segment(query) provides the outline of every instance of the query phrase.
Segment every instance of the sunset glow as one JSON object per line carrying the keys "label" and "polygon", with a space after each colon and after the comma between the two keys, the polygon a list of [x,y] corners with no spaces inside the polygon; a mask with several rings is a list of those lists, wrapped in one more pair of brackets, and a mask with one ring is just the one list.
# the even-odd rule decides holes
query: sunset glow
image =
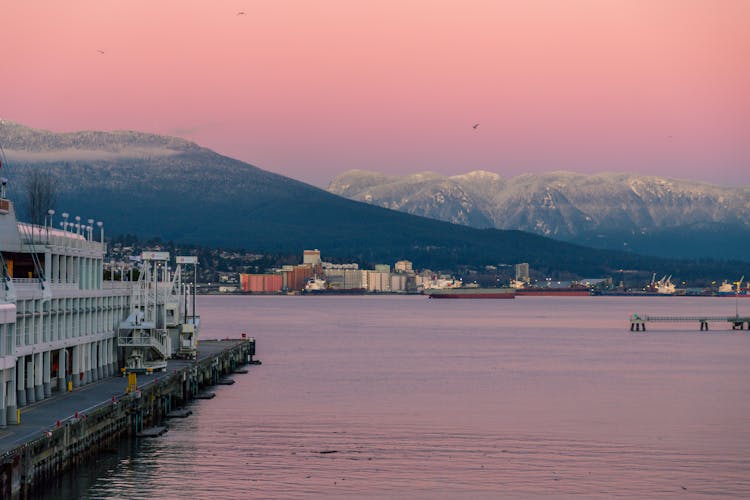
{"label": "sunset glow", "polygon": [[750,2],[682,0],[386,1],[279,1],[220,2],[5,2],[0,42],[3,65],[0,117],[33,127],[58,131],[131,129],[179,136],[260,167],[322,186],[341,171],[358,168],[399,174],[427,170],[453,174],[482,168],[508,177],[526,172],[569,170],[586,173],[622,171],[696,179],[725,184],[750,184],[750,109]]}

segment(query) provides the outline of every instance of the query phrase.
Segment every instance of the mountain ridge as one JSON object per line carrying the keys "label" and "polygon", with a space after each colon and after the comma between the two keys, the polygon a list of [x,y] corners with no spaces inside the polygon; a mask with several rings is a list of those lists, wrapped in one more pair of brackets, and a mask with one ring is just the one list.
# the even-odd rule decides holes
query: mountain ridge
{"label": "mountain ridge", "polygon": [[677,179],[621,173],[586,175],[563,171],[540,174],[526,174],[507,179],[490,172],[476,171],[454,176],[446,176],[430,172],[403,176],[389,176],[367,171],[356,170],[343,173],[332,180],[327,189],[331,192],[360,201],[410,213],[480,228],[517,229],[580,244],[599,244],[609,248],[647,241],[652,235],[685,227],[688,233],[692,227],[702,223],[726,228],[727,233],[742,232],[750,242],[750,186],[734,188]]}
{"label": "mountain ridge", "polygon": [[[23,180],[34,169],[43,169],[54,181],[60,193],[55,225],[61,212],[104,220],[105,234],[137,234],[140,238],[157,237],[178,242],[298,254],[305,248],[320,248],[326,257],[375,263],[409,259],[419,268],[448,269],[456,266],[524,262],[551,275],[564,272],[591,276],[611,273],[619,269],[636,269],[690,275],[733,275],[737,263],[714,263],[707,267],[694,262],[644,257],[624,252],[607,252],[559,242],[525,232],[470,228],[356,202],[214,152],[190,142],[147,136],[142,142],[137,134],[112,134],[113,145],[100,145],[110,133],[65,134],[62,139],[54,133],[16,128],[11,135],[0,122],[0,141],[9,158],[3,173],[10,179],[8,193],[23,213]],[[71,143],[82,151],[121,150],[124,139],[128,147],[122,155],[92,159],[87,157],[54,162],[22,159],[26,153],[68,151]],[[168,143],[177,153],[168,155],[130,154],[130,150],[159,150]],[[26,140],[26,134],[35,136],[33,141]]]}

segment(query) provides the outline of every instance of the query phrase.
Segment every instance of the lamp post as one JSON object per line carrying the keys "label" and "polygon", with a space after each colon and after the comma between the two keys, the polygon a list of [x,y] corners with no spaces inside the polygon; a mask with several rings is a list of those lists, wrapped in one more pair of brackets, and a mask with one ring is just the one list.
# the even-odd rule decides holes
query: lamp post
{"label": "lamp post", "polygon": [[66,212],[62,212],[63,222],[61,223],[63,227],[63,231],[67,231],[68,225],[68,220],[69,214]]}
{"label": "lamp post", "polygon": [[102,245],[103,248],[104,244],[104,237],[103,222],[101,221],[96,222],[96,224],[99,227],[100,231],[100,242]]}
{"label": "lamp post", "polygon": [[92,241],[92,235],[94,219],[88,219],[87,222],[87,226],[86,228],[88,232],[88,241]]}
{"label": "lamp post", "polygon": [[47,217],[45,219],[45,226],[46,230],[47,244],[49,244],[49,229],[53,224],[53,216],[56,212],[52,209],[48,209],[47,213]]}

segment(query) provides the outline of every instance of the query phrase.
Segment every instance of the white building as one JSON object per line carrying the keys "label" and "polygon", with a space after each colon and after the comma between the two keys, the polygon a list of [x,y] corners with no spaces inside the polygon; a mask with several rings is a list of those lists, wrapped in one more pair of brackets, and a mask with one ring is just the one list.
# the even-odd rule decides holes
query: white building
{"label": "white building", "polygon": [[405,260],[400,260],[402,261],[397,261],[394,266],[394,270],[397,272],[412,272],[413,270],[413,265],[411,261]]}
{"label": "white building", "polygon": [[368,289],[368,271],[349,269],[327,269],[324,274],[331,289],[351,290]]}
{"label": "white building", "polygon": [[390,281],[391,274],[388,272],[384,272],[368,270],[367,272],[367,290],[371,292],[391,292],[391,279]]}
{"label": "white building", "polygon": [[328,262],[322,262],[322,266],[324,271],[333,270],[359,270],[359,265],[355,263],[339,264],[332,263]]}
{"label": "white building", "polygon": [[176,257],[176,272],[171,272],[166,262],[170,256],[165,252],[145,252],[140,258],[145,266],[138,281],[103,281],[105,248],[102,224],[95,227],[91,219],[83,224],[78,216],[72,221],[63,213],[59,230],[52,227],[54,212],[50,211],[43,227],[18,222],[12,202],[0,196],[0,426],[18,423],[18,408],[118,373],[121,366],[146,371],[153,366],[166,366],[165,360],[172,356],[194,357],[199,321],[199,316],[188,317],[189,288],[182,281],[183,265],[197,266],[197,257]]}
{"label": "white building", "polygon": [[308,264],[313,268],[321,265],[321,261],[320,250],[317,249],[313,250],[303,250],[303,264]]}
{"label": "white building", "polygon": [[403,274],[390,274],[390,290],[393,292],[405,292],[407,288],[407,275]]}
{"label": "white building", "polygon": [[[103,281],[103,259],[105,252],[102,230],[93,226],[93,219],[83,224],[79,217],[69,221],[67,214],[63,214],[62,229],[29,225],[17,222],[14,206],[9,200],[0,197],[0,347],[0,426],[17,423],[17,408],[42,400],[71,387],[78,387],[115,373],[118,366],[116,339],[117,326],[130,310],[131,283]],[[54,213],[47,217],[51,223]],[[99,231],[99,242],[94,236]]]}

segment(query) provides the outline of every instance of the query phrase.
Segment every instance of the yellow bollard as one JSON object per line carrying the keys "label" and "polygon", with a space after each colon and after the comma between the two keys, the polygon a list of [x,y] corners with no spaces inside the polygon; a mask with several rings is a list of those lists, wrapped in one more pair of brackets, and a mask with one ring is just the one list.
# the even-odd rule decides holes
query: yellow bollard
{"label": "yellow bollard", "polygon": [[20,424],[21,422],[21,413],[20,409],[17,409],[17,424]]}
{"label": "yellow bollard", "polygon": [[137,382],[136,373],[132,372],[128,374],[128,384],[126,389],[126,393],[130,393],[133,392],[137,390]]}
{"label": "yellow bollard", "polygon": [[73,385],[72,381],[68,381],[67,384],[67,388],[68,392],[72,392],[73,390]]}

